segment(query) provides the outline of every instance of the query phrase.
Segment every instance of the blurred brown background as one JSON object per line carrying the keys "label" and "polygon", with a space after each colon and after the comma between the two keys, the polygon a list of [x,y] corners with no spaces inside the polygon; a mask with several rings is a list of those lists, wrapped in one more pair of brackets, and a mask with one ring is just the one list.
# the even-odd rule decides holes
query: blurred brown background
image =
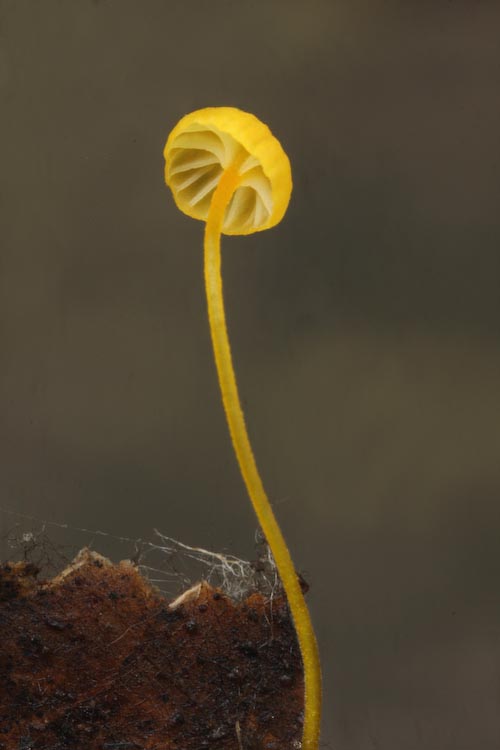
{"label": "blurred brown background", "polygon": [[[223,253],[229,322],[240,385],[259,465],[297,563],[312,584],[310,602],[321,645],[325,682],[324,746],[346,750],[497,750],[500,746],[500,460],[500,144],[500,4],[493,2],[379,2],[271,0],[74,0],[0,0],[1,173],[0,334],[0,505],[41,518],[128,536],[150,536],[154,527],[188,543],[252,557],[255,522],[229,444],[212,363],[202,280],[202,225],[179,214],[163,184],[162,146],[170,129],[184,113],[206,105],[235,105],[266,120],[291,156],[295,192],[285,221],[273,231],[224,241]],[[11,529],[13,516],[0,512],[0,535]],[[115,554],[104,537],[93,545],[106,554]]]}

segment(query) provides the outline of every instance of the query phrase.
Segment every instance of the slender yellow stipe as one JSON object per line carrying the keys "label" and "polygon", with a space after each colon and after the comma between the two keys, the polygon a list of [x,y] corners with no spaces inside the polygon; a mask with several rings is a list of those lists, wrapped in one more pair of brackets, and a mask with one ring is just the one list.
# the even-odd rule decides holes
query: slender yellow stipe
{"label": "slender yellow stipe", "polygon": [[268,128],[251,115],[232,108],[208,108],[191,114],[182,119],[170,135],[165,150],[167,183],[172,189],[177,205],[189,215],[206,221],[204,245],[205,254],[204,267],[210,329],[224,408],[234,449],[245,484],[257,517],[273,554],[288,601],[302,654],[305,686],[305,707],[302,750],[318,750],[321,712],[321,676],[317,643],[309,614],[289,551],[262,484],[249,439],[240,402],[226,326],[221,269],[220,236],[222,232],[230,234],[246,234],[272,226],[280,221],[287,207],[291,190],[291,177],[288,159]]}

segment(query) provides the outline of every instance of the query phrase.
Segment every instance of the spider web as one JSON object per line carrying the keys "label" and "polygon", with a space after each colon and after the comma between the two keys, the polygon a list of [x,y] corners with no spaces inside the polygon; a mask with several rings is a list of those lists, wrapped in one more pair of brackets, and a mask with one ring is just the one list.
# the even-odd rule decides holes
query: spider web
{"label": "spider web", "polygon": [[121,536],[106,531],[84,528],[47,520],[0,506],[0,562],[23,560],[34,564],[44,578],[56,575],[72,561],[83,546],[111,557],[116,561],[120,559],[130,559],[137,567],[143,576],[166,597],[176,596],[202,579],[219,589],[238,602],[256,590],[271,600],[282,589],[272,554],[261,532],[257,531],[255,535],[255,559],[250,561],[225,553],[210,550],[197,546],[192,546],[168,536],[158,529],[153,529],[150,539]]}

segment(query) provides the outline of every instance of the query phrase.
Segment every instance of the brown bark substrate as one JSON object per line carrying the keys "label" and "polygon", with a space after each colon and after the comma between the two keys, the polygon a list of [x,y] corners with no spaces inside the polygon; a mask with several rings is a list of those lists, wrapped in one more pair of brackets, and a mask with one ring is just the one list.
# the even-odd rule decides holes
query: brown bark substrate
{"label": "brown bark substrate", "polygon": [[82,551],[74,563],[52,582],[37,582],[35,567],[24,563],[0,566],[0,750],[212,750],[289,750],[300,745],[303,699],[303,683],[300,657],[285,601],[276,598],[271,604],[257,593],[239,604],[204,583],[169,605],[129,563],[113,564],[92,552]]}

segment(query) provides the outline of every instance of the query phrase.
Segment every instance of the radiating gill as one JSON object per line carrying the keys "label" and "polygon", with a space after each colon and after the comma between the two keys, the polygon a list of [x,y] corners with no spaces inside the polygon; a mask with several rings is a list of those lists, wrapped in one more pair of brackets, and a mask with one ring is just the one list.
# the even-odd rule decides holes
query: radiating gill
{"label": "radiating gill", "polygon": [[177,190],[181,191],[185,189],[195,182],[199,180],[205,175],[213,171],[213,165],[209,165],[203,168],[190,170],[188,172],[180,173],[175,179],[175,185]]}
{"label": "radiating gill", "polygon": [[246,160],[244,161],[239,170],[240,174],[244,174],[250,170],[256,167],[260,166],[258,161],[255,156],[249,154]]}
{"label": "radiating gill", "polygon": [[254,168],[243,175],[241,182],[241,186],[248,186],[255,190],[261,199],[269,215],[272,213],[273,207],[272,192],[270,183],[267,177],[263,174],[262,170],[260,167]]}
{"label": "radiating gill", "polygon": [[214,191],[220,179],[221,170],[219,166],[218,168],[212,168],[209,173],[202,176],[202,178],[193,183],[189,192],[188,199],[190,205],[194,206],[200,202],[209,194]]}
{"label": "radiating gill", "polygon": [[255,227],[261,226],[267,221],[269,217],[269,213],[261,198],[260,194],[255,193],[255,205],[253,219],[253,223]]}
{"label": "radiating gill", "polygon": [[258,196],[252,188],[246,187],[241,187],[236,190],[232,199],[226,212],[224,223],[224,229],[230,230],[236,228],[248,227],[253,226],[253,218],[255,214],[255,206]]}
{"label": "radiating gill", "polygon": [[188,131],[180,134],[174,141],[173,148],[185,149],[191,151],[196,150],[213,152],[220,163],[224,164],[225,148],[223,142],[212,130],[204,130],[202,131],[196,131],[192,132]]}
{"label": "radiating gill", "polygon": [[171,177],[181,172],[218,163],[218,160],[214,153],[205,150],[197,149],[174,149],[175,153],[172,157],[171,165],[169,170]]}

